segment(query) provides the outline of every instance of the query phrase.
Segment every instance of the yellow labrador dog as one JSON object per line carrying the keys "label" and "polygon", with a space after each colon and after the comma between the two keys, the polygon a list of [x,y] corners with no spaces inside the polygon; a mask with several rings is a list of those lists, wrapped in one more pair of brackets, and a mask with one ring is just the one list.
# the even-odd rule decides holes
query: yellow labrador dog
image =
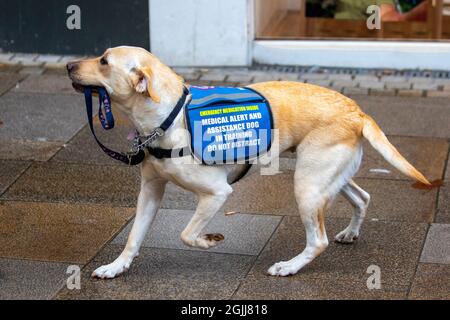
{"label": "yellow labrador dog", "polygon": [[[364,114],[355,102],[335,91],[309,84],[282,81],[255,84],[250,86],[268,99],[272,108],[276,133],[276,148],[280,153],[290,149],[296,150],[297,158],[295,177],[295,195],[298,205],[299,213],[306,228],[307,242],[305,250],[290,260],[274,264],[267,272],[274,276],[286,276],[295,274],[325,250],[328,245],[324,222],[325,212],[340,191],[356,210],[348,227],[335,236],[335,240],[342,243],[350,243],[357,239],[371,197],[352,180],[360,165],[362,156],[361,142],[364,137],[391,164],[405,175],[428,186],[428,180],[405,159],[388,140],[385,135],[370,116]],[[92,276],[102,278],[113,278],[128,270],[133,260],[138,254],[140,247],[156,213],[164,193],[166,183],[170,181],[196,194],[199,201],[195,214],[181,235],[182,241],[188,246],[206,249],[215,246],[224,238],[220,235],[203,235],[202,230],[221,208],[233,190],[229,183],[244,169],[241,165],[206,166],[197,163],[181,164],[171,159],[157,159],[149,154],[141,166],[142,183],[137,205],[137,214],[125,249],[115,261],[94,271]],[[183,94],[184,80],[145,49],[133,47],[118,47],[107,50],[101,57],[68,63],[67,67],[75,88],[83,86],[101,86],[106,88],[112,100],[129,118],[142,135],[148,135],[166,119]],[[184,113],[180,113],[171,128],[152,146],[171,149],[190,144],[185,129]]]}

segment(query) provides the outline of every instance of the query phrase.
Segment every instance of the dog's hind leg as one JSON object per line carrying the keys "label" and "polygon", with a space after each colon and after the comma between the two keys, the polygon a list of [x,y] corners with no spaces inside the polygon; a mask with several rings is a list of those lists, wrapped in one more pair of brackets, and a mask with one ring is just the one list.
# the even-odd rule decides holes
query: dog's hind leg
{"label": "dog's hind leg", "polygon": [[297,151],[298,157],[295,175],[295,193],[302,221],[306,230],[306,247],[302,253],[288,261],[277,263],[267,270],[269,274],[275,276],[286,276],[295,274],[302,268],[323,252],[329,246],[325,228],[325,212],[343,186],[348,182],[358,169],[361,159],[361,149],[357,138],[349,141],[345,144],[339,144],[341,141],[333,141],[331,137],[327,139],[327,134],[323,134],[319,138],[315,135],[305,139],[299,146]]}
{"label": "dog's hind leg", "polygon": [[139,255],[139,250],[157,211],[164,193],[165,188],[167,181],[160,178],[156,175],[153,168],[150,164],[144,163],[141,169],[141,189],[138,199],[136,216],[125,248],[119,257],[113,263],[101,267],[95,270],[91,276],[104,279],[114,278],[128,270],[134,258]]}
{"label": "dog's hind leg", "polygon": [[360,187],[352,180],[342,188],[341,193],[351,204],[354,208],[354,214],[348,227],[341,232],[336,235],[335,240],[337,242],[347,244],[353,243],[359,236],[361,226],[364,220],[366,213],[370,200],[370,195],[364,190]]}

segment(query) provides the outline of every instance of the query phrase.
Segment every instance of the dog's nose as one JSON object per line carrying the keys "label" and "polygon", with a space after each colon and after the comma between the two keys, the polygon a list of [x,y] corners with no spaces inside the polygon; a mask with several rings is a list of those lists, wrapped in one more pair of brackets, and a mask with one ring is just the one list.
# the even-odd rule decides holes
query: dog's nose
{"label": "dog's nose", "polygon": [[77,67],[78,63],[76,62],[68,62],[66,66],[68,72],[70,73]]}

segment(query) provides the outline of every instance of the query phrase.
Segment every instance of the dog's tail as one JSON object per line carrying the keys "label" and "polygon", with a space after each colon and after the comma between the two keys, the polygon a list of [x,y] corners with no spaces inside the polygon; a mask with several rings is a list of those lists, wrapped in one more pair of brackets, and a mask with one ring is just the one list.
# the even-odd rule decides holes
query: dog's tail
{"label": "dog's tail", "polygon": [[373,148],[379,152],[387,162],[388,162],[401,172],[407,176],[428,186],[431,185],[429,181],[401,155],[393,145],[389,142],[387,138],[383,132],[372,118],[368,115],[364,115],[363,118],[364,124],[362,132],[363,136],[369,141]]}

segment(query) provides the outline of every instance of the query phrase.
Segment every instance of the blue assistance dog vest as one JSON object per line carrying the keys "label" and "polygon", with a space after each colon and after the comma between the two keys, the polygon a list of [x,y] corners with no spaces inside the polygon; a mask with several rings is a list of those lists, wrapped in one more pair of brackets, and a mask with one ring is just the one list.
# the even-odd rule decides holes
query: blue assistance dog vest
{"label": "blue assistance dog vest", "polygon": [[197,87],[193,86],[189,88],[193,99],[185,108],[187,127],[191,136],[191,151],[194,157],[207,165],[231,163],[241,163],[255,159],[270,150],[272,143],[273,118],[269,102],[260,94],[254,90],[249,88],[207,87]]}

